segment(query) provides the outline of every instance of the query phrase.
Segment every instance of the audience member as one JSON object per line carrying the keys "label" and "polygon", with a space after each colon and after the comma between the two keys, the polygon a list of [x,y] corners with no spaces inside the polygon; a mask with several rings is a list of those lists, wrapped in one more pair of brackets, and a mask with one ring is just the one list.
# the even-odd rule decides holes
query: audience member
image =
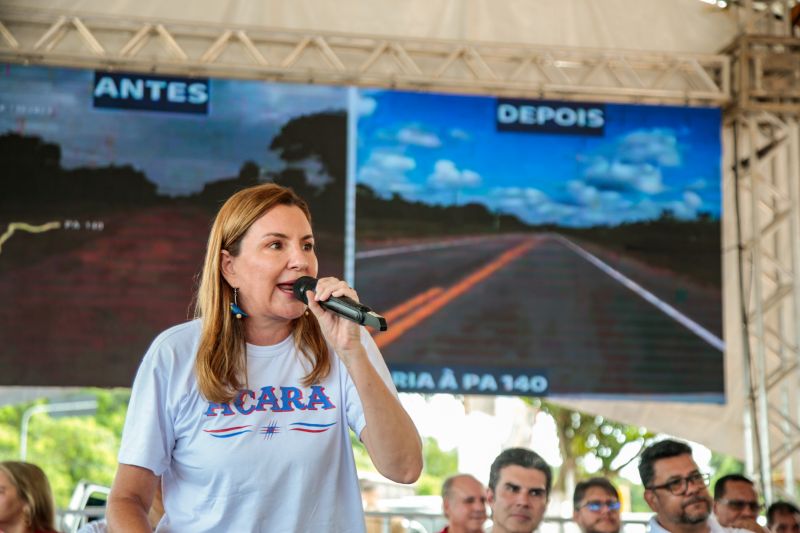
{"label": "audience member", "polygon": [[493,533],[531,533],[538,527],[542,520],[549,498],[552,481],[552,472],[550,466],[534,451],[523,448],[510,448],[500,453],[491,466],[487,501],[492,511],[493,526],[489,531]]}
{"label": "audience member", "polygon": [[783,501],[779,501],[770,505],[767,511],[767,527],[771,533],[796,533],[800,532],[800,509],[795,505],[791,503]]}
{"label": "audience member", "polygon": [[610,481],[601,477],[595,477],[581,482],[576,485],[573,497],[573,520],[579,527],[582,533],[619,533],[621,524],[620,515],[620,503],[618,491]]}
{"label": "audience member", "polygon": [[45,533],[56,532],[55,523],[55,508],[51,488],[45,473],[37,466],[31,463],[15,461],[2,461],[0,465],[0,530],[4,533]]}
{"label": "audience member", "polygon": [[756,533],[765,533],[763,527],[757,523],[756,519],[763,506],[759,502],[759,498],[752,481],[741,474],[732,474],[721,477],[716,483],[714,489],[714,502],[713,507],[714,515],[721,526],[734,527],[750,530]]}
{"label": "audience member", "polygon": [[457,474],[446,479],[442,487],[442,497],[443,513],[448,520],[448,525],[439,533],[483,533],[483,525],[487,518],[486,509],[486,493],[482,484],[473,476],[466,474]]}
{"label": "audience member", "polygon": [[716,520],[710,520],[712,500],[707,487],[708,475],[701,473],[692,456],[691,448],[685,443],[673,440],[664,440],[651,445],[642,452],[639,465],[639,472],[645,489],[644,496],[647,503],[656,514],[651,518],[648,529],[650,533],[693,533],[746,532],[742,529],[722,527]]}

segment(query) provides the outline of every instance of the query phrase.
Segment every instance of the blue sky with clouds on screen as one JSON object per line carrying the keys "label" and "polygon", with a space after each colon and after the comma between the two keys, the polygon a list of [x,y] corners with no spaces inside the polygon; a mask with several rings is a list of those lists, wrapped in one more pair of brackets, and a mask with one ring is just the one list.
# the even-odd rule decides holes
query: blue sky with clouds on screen
{"label": "blue sky with clouds on screen", "polygon": [[498,132],[495,127],[495,99],[490,97],[454,96],[366,89],[360,93],[359,107],[357,179],[385,197],[396,193],[407,199],[436,204],[479,202],[496,211],[515,214],[530,224],[549,223],[572,226],[615,225],[624,222],[658,218],[665,209],[671,211],[676,217],[690,221],[703,212],[719,219],[721,207],[720,172],[720,113],[718,109],[606,104],[604,135],[599,137],[557,134]]}

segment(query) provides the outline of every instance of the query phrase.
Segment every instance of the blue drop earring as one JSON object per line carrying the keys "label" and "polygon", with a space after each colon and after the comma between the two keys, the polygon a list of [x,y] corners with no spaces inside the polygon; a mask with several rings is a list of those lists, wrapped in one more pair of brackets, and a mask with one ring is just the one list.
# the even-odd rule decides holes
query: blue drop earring
{"label": "blue drop earring", "polygon": [[230,310],[233,315],[238,319],[244,318],[248,316],[238,305],[238,288],[233,288],[234,294],[233,292],[234,301],[230,303]]}

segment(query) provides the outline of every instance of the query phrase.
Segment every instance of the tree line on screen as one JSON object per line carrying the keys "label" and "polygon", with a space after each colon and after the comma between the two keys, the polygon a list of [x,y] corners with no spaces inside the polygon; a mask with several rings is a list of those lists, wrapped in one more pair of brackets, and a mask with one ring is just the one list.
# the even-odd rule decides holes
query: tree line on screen
{"label": "tree line on screen", "polygon": [[[346,115],[344,111],[331,111],[296,117],[287,122],[266,148],[278,154],[285,164],[283,169],[275,171],[262,168],[252,160],[243,162],[237,175],[225,177],[206,183],[199,192],[177,197],[162,195],[144,173],[130,165],[89,166],[67,169],[61,165],[61,147],[37,137],[10,133],[0,135],[0,163],[4,170],[0,188],[0,224],[19,217],[96,215],[166,205],[202,208],[212,216],[225,199],[238,190],[265,181],[272,181],[292,188],[309,202],[316,228],[344,228],[344,205],[346,190]],[[461,205],[433,205],[418,201],[410,201],[397,194],[385,199],[365,183],[356,185],[356,236],[361,241],[518,232],[556,232],[587,241],[671,270],[712,286],[721,286],[719,221],[706,214],[695,220],[680,220],[667,210],[658,219],[608,226],[578,228],[550,225],[529,225],[514,215],[495,212],[478,202]],[[338,234],[326,236],[329,247],[342,246],[344,230]],[[304,162],[317,161],[319,174],[311,177]],[[57,246],[70,246],[69,241],[63,241]]]}
{"label": "tree line on screen", "polygon": [[601,226],[586,228],[551,228],[560,233],[600,245],[607,250],[638,259],[652,265],[657,265],[683,275],[697,282],[712,287],[721,288],[721,228],[720,221],[713,218],[707,213],[701,213],[697,219],[688,221],[676,218],[670,210],[664,210],[658,219],[626,223],[611,227]]}
{"label": "tree line on screen", "polygon": [[[5,169],[0,184],[0,211],[8,216],[67,214],[81,213],[95,215],[116,211],[120,208],[145,208],[157,205],[190,205],[203,207],[214,213],[229,196],[240,189],[265,181],[273,181],[293,188],[308,201],[316,219],[329,223],[344,220],[342,207],[345,191],[346,169],[346,120],[343,112],[331,112],[299,117],[287,122],[267,147],[277,153],[287,166],[279,171],[263,171],[254,161],[244,161],[236,176],[224,176],[205,184],[199,192],[174,197],[160,194],[156,184],[148,179],[145,173],[129,164],[121,165],[85,166],[69,169],[62,167],[62,150],[60,146],[38,137],[11,133],[0,134],[0,165]],[[325,177],[315,185],[298,164],[316,158]]]}

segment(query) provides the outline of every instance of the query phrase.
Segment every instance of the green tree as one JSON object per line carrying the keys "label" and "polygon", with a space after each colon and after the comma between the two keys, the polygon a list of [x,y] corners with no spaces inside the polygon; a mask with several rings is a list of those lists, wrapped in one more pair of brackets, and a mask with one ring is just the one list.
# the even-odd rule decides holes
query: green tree
{"label": "green tree", "polygon": [[[546,413],[554,419],[559,442],[559,448],[563,463],[559,469],[555,485],[563,490],[567,489],[565,481],[569,478],[574,479],[591,474],[611,478],[617,477],[620,471],[634,460],[643,449],[654,441],[656,435],[645,428],[627,425],[611,421],[601,416],[589,415],[537,398],[526,400]],[[639,449],[626,461],[618,461],[622,449],[632,445]],[[587,472],[586,465],[587,456],[599,461],[600,467],[597,471]]]}
{"label": "green tree", "polygon": [[116,469],[116,454],[119,447],[119,437],[108,428],[99,425],[95,419],[86,417],[74,417],[55,419],[43,415],[31,420],[27,460],[40,466],[48,476],[53,490],[57,506],[61,508],[66,507],[77,482],[81,480],[88,480],[96,483],[110,486]]}
{"label": "green tree", "polygon": [[[423,451],[424,467],[422,475],[416,484],[416,492],[421,495],[438,495],[441,489],[441,485],[447,477],[457,472],[458,458],[456,450],[443,451],[435,438],[427,437],[423,439]],[[362,472],[377,472],[364,446],[354,433],[350,431],[350,437],[357,469]]]}
{"label": "green tree", "polygon": [[[98,406],[95,416],[53,418],[43,413],[30,418],[27,439],[28,446],[26,460],[40,466],[45,471],[52,486],[57,506],[66,507],[77,483],[82,479],[110,486],[117,466],[116,456],[119,445],[130,393],[129,389],[88,389],[81,392],[81,397],[92,396],[97,400]],[[44,399],[39,401],[0,407],[0,460],[18,460],[20,453],[20,426],[23,413],[33,405],[47,403]]]}
{"label": "green tree", "polygon": [[718,479],[729,474],[744,474],[744,464],[734,457],[712,451],[712,456],[710,461],[711,475],[709,486],[712,491]]}
{"label": "green tree", "polygon": [[9,460],[18,457],[19,453],[19,432],[18,427],[4,423],[0,423],[0,460]]}
{"label": "green tree", "polygon": [[356,435],[353,431],[349,431],[350,439],[353,450],[354,458],[357,470],[360,471],[373,472],[377,472],[377,470],[374,466],[365,446]]}
{"label": "green tree", "polygon": [[95,398],[98,404],[97,412],[95,418],[98,424],[109,429],[120,439],[123,427],[131,394],[131,390],[127,388],[118,388],[116,389],[90,389],[89,391]]}
{"label": "green tree", "polygon": [[424,470],[417,484],[417,493],[421,495],[436,495],[440,494],[442,482],[449,476],[457,472],[458,464],[458,456],[456,450],[444,451],[440,448],[438,441],[432,437],[426,437],[423,441]]}

